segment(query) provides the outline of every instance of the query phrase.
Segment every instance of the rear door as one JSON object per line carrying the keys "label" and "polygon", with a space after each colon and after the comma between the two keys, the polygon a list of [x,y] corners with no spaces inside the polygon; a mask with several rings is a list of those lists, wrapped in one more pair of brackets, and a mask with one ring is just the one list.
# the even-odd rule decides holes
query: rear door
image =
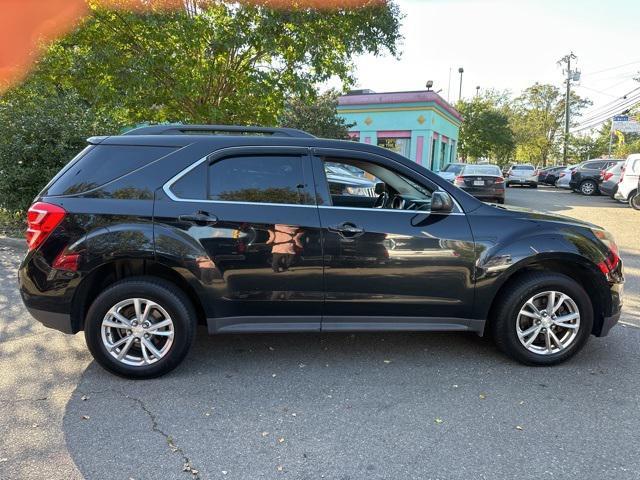
{"label": "rear door", "polygon": [[198,281],[208,306],[208,325],[211,332],[302,330],[319,330],[322,304],[322,260],[320,223],[314,198],[310,159],[305,148],[277,147],[227,148],[195,163],[190,170],[177,176],[158,193],[155,210],[156,248],[159,260],[190,270]]}
{"label": "rear door", "polygon": [[[388,158],[349,150],[317,149],[313,158],[314,176],[319,199],[319,211],[323,237],[325,268],[325,301],[322,330],[429,329],[474,329],[474,323],[470,319],[474,290],[473,276],[475,255],[472,234],[464,213],[456,206],[454,212],[443,214],[429,212],[430,194],[437,186],[415,172]],[[348,163],[364,170],[374,183],[391,181],[410,194],[400,198],[389,188],[393,195],[382,208],[373,208],[376,202],[361,194],[359,200],[343,203],[340,194],[330,194],[323,164],[328,161]],[[414,200],[422,206],[410,205]]]}

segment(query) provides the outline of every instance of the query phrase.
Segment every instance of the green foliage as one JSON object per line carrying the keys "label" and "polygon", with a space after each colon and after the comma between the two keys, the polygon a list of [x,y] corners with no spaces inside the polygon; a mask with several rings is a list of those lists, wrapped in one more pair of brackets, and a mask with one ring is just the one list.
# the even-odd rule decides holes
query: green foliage
{"label": "green foliage", "polygon": [[37,194],[55,174],[64,165],[86,145],[86,137],[117,132],[118,126],[110,118],[102,116],[80,99],[76,93],[50,87],[44,84],[37,78],[33,77],[28,83],[6,93],[0,100],[0,207],[12,212],[25,210]]}
{"label": "green foliage", "polygon": [[208,3],[195,13],[184,10],[141,13],[109,10],[94,6],[92,16],[73,33],[52,46],[41,66],[56,83],[73,86],[88,103],[109,111],[126,123],[178,121],[189,123],[274,125],[282,112],[287,97],[312,95],[315,84],[336,76],[346,84],[352,83],[352,58],[363,53],[377,54],[384,50],[397,54],[400,14],[394,3],[374,3],[363,8],[330,10],[296,9],[272,9],[246,3],[219,1]]}
{"label": "green foliage", "polygon": [[[565,96],[559,88],[553,85],[537,83],[523,91],[521,95],[514,100],[511,118],[511,124],[516,138],[516,160],[539,164],[546,166],[550,158],[558,153],[563,140],[563,133],[565,109]],[[583,109],[592,103],[572,92],[570,99],[570,118],[576,118]]]}
{"label": "green foliage", "polygon": [[505,112],[503,96],[492,91],[480,97],[476,96],[470,101],[462,100],[455,106],[464,118],[460,129],[459,146],[459,153],[462,158],[476,160],[480,158],[491,158],[499,164],[506,163],[515,147],[514,135],[509,123],[509,117]]}
{"label": "green foliage", "polygon": [[339,93],[333,89],[317,96],[297,97],[292,98],[287,101],[283,114],[279,122],[281,126],[301,129],[321,138],[348,139],[348,129],[353,125],[348,125],[342,117],[338,115],[337,108]]}

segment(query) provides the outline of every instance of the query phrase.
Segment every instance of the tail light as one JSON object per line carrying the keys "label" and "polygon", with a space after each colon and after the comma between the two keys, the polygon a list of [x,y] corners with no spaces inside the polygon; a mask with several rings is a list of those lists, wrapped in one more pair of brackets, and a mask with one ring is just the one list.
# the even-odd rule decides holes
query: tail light
{"label": "tail light", "polygon": [[454,182],[454,184],[458,186],[462,186],[465,185],[464,177],[462,176],[456,176]]}
{"label": "tail light", "polygon": [[540,174],[540,170],[536,169],[534,172],[533,176],[538,176]]}
{"label": "tail light", "polygon": [[500,177],[496,178],[494,183],[498,184],[500,183],[504,183],[504,178]]}
{"label": "tail light", "polygon": [[608,251],[608,252],[604,260],[597,264],[598,266],[605,276],[614,271],[620,262],[619,250],[612,235],[604,230],[592,230],[596,237],[604,244]]}
{"label": "tail light", "polygon": [[603,181],[607,181],[614,175],[612,174],[614,173],[606,171],[608,172],[604,172],[603,177],[602,175]]}
{"label": "tail light", "polygon": [[27,219],[28,227],[25,235],[28,245],[29,250],[37,249],[54,229],[60,224],[67,212],[60,206],[42,202],[37,202],[30,207],[27,214]]}

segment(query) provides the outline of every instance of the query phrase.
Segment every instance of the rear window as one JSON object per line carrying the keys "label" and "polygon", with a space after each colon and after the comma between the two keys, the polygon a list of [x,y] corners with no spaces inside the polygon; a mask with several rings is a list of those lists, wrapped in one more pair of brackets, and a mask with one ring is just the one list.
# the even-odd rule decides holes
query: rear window
{"label": "rear window", "polygon": [[71,195],[85,192],[102,186],[174,151],[175,147],[103,145],[98,145],[88,150],[84,154],[71,161],[54,179],[46,191],[46,195]]}
{"label": "rear window", "polygon": [[454,164],[449,164],[445,166],[445,168],[441,171],[450,173],[457,174],[464,168],[464,165]]}
{"label": "rear window", "polygon": [[532,171],[534,170],[534,167],[529,165],[514,165],[511,170]]}
{"label": "rear window", "polygon": [[501,170],[497,166],[489,165],[470,165],[465,167],[462,173],[464,175],[484,175],[501,176]]}

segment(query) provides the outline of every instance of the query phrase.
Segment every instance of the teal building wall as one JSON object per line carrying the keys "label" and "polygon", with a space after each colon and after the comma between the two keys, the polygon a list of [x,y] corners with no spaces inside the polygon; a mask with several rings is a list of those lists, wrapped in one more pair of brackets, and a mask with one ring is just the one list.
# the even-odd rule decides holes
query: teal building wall
{"label": "teal building wall", "polygon": [[375,93],[367,91],[358,91],[339,97],[338,112],[349,124],[354,123],[350,130],[352,139],[389,148],[434,171],[438,171],[448,163],[456,161],[459,130],[462,119],[459,113],[436,93],[431,91]]}

